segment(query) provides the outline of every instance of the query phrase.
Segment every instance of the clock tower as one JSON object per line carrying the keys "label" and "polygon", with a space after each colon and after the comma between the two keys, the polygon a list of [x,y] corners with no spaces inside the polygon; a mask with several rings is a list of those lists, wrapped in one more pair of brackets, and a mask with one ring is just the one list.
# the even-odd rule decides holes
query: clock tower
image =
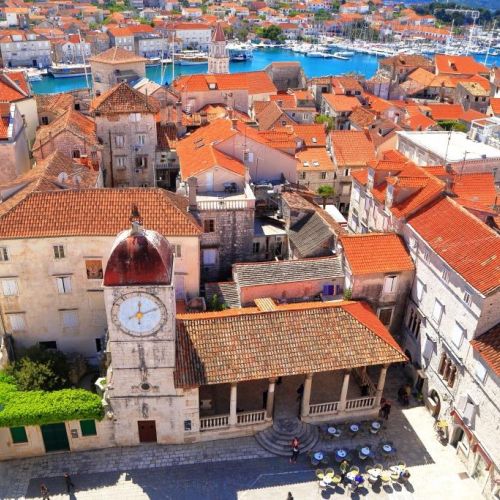
{"label": "clock tower", "polygon": [[183,405],[182,391],[178,391],[174,386],[175,354],[175,315],[176,311],[174,281],[174,254],[168,242],[161,234],[143,228],[138,210],[134,207],[131,219],[131,229],[124,231],[117,236],[104,272],[104,295],[108,326],[108,340],[107,349],[110,359],[106,380],[106,395],[115,424],[115,440],[117,445],[131,445],[143,442],[158,442],[167,443],[176,442],[182,431],[176,427],[182,423],[182,418],[175,418],[182,413]]}

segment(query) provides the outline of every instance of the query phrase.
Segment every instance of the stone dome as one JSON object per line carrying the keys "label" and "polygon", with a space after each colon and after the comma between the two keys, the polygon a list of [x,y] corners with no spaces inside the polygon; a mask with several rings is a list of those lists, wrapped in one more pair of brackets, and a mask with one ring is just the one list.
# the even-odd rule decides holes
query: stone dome
{"label": "stone dome", "polygon": [[132,229],[121,232],[116,239],[104,272],[104,286],[151,285],[171,285],[173,275],[173,251],[167,240],[157,232],[143,229],[138,222],[132,222]]}

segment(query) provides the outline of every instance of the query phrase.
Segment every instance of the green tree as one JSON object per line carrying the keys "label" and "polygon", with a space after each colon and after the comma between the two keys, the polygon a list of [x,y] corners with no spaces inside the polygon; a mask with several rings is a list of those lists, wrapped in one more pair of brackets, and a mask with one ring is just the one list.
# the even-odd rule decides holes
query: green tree
{"label": "green tree", "polygon": [[315,116],[315,123],[318,124],[326,124],[326,131],[329,132],[334,129],[335,125],[335,120],[333,117],[326,115],[322,114]]}
{"label": "green tree", "polygon": [[318,187],[317,192],[318,195],[321,196],[323,203],[323,207],[325,210],[327,199],[335,195],[335,191],[333,187],[333,186],[325,184]]}
{"label": "green tree", "polygon": [[467,131],[467,126],[464,124],[456,120],[441,120],[437,122],[439,126],[443,129],[447,131],[457,131],[466,133]]}
{"label": "green tree", "polygon": [[324,9],[319,9],[319,10],[315,12],[314,16],[315,20],[330,20],[332,17],[332,13]]}
{"label": "green tree", "polygon": [[262,37],[273,41],[277,41],[281,38],[282,32],[281,28],[275,25],[271,25],[271,26],[263,28],[262,31]]}
{"label": "green tree", "polygon": [[39,347],[31,347],[23,352],[20,360],[16,362],[8,368],[8,373],[15,379],[17,387],[21,390],[42,390],[51,391],[61,389],[69,386],[68,373],[69,375],[69,366],[66,357],[62,352],[44,349]]}

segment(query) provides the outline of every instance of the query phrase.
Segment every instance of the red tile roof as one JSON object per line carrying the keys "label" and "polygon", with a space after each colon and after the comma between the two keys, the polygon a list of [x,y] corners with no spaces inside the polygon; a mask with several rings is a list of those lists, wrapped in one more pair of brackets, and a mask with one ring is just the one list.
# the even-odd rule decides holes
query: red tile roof
{"label": "red tile roof", "polygon": [[89,58],[89,62],[98,62],[110,64],[118,64],[136,62],[144,62],[147,60],[140,56],[138,56],[132,52],[118,47],[113,47],[105,51]]}
{"label": "red tile roof", "polygon": [[154,230],[164,235],[189,236],[197,236],[202,233],[196,221],[187,211],[187,199],[164,190],[153,188],[140,188],[108,189],[104,188],[42,192],[32,193],[6,213],[0,217],[0,238],[8,239],[77,236],[115,235],[130,226],[129,217],[131,208],[134,204],[139,208],[145,228]]}
{"label": "red tile roof", "polygon": [[401,237],[393,233],[370,233],[372,234],[349,235],[345,235],[341,237],[340,242],[344,250],[344,254],[351,269],[353,275],[375,274],[396,272],[411,271],[415,269],[413,262]]}
{"label": "red tile roof", "polygon": [[489,69],[485,66],[477,61],[471,56],[456,56],[441,54],[436,54],[435,57],[436,72],[439,74],[452,74],[450,75],[459,74],[471,75],[480,74],[489,74]]}
{"label": "red tile roof", "polygon": [[459,104],[447,104],[441,103],[433,104],[430,103],[426,105],[431,111],[431,116],[435,121],[448,120],[458,120],[464,112],[463,107]]}
{"label": "red tile roof", "polygon": [[399,346],[371,309],[366,304],[350,302],[332,303],[317,303],[282,304],[269,311],[262,311],[257,308],[233,309],[219,312],[178,315],[175,383],[177,387],[184,387],[233,382],[306,373],[312,373],[403,361],[407,360]]}
{"label": "red tile roof", "polygon": [[323,94],[323,98],[334,111],[341,112],[347,112],[352,111],[361,105],[360,101],[356,97],[343,95],[329,94],[325,93],[327,94]]}
{"label": "red tile roof", "polygon": [[227,74],[207,75],[199,74],[182,76],[176,79],[173,84],[175,90],[179,92],[192,92],[209,91],[209,82],[215,81],[218,90],[248,90],[249,95],[262,94],[277,94],[277,89],[273,82],[265,71],[250,72]]}
{"label": "red tile roof", "polygon": [[12,72],[8,73],[0,73],[0,101],[5,102],[15,102],[27,98],[29,94],[28,84],[25,79],[23,72]]}
{"label": "red tile roof", "polygon": [[497,376],[500,376],[500,325],[498,325],[470,342],[471,345],[476,352],[482,357]]}
{"label": "red tile roof", "polygon": [[490,101],[490,105],[494,116],[500,116],[500,97],[496,98],[491,98]]}
{"label": "red tile roof", "polygon": [[154,97],[148,96],[129,86],[128,82],[122,82],[117,84],[99,96],[93,99],[91,106],[91,112],[102,114],[142,113],[147,114],[159,112],[160,107],[159,103]]}
{"label": "red tile roof", "polygon": [[495,186],[495,180],[493,174],[488,172],[482,173],[473,173],[453,176],[453,182],[452,187],[453,191],[458,197],[458,202],[461,203],[461,200],[465,200],[476,203],[491,208],[496,205],[497,198],[497,194]]}
{"label": "red tile roof", "polygon": [[330,135],[332,146],[334,161],[338,167],[364,167],[371,161],[375,160],[375,149],[373,143],[369,140],[364,131],[347,130],[333,130]]}
{"label": "red tile roof", "polygon": [[485,296],[500,288],[500,235],[490,228],[451,199],[447,198],[440,198],[429,206],[409,219],[410,226],[429,244],[431,248],[473,287]]}

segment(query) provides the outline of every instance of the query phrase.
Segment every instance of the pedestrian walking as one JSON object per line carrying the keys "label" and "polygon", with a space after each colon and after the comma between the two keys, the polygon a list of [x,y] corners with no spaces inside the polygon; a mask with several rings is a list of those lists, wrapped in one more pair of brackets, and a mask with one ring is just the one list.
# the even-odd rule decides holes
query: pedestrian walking
{"label": "pedestrian walking", "polygon": [[290,459],[290,463],[296,463],[299,453],[299,439],[296,437],[294,437],[291,444],[292,448],[292,455]]}
{"label": "pedestrian walking", "polygon": [[341,482],[344,482],[345,477],[349,469],[349,462],[346,460],[344,460],[340,463],[339,467],[341,474]]}
{"label": "pedestrian walking", "polygon": [[64,474],[64,478],[68,494],[71,493],[72,490],[74,490],[74,485],[69,474],[66,471]]}
{"label": "pedestrian walking", "polygon": [[303,396],[304,390],[304,386],[302,383],[298,388],[296,392],[297,392],[298,396],[297,397],[297,401],[301,401],[301,400]]}
{"label": "pedestrian walking", "polygon": [[43,500],[50,500],[49,493],[49,491],[47,487],[44,483],[41,483],[40,488],[40,492],[42,499]]}
{"label": "pedestrian walking", "polygon": [[381,409],[382,416],[386,421],[388,420],[391,409],[391,405],[390,401],[386,400],[380,403],[382,404]]}
{"label": "pedestrian walking", "polygon": [[285,500],[294,500],[294,498],[291,492],[288,492],[287,499]]}

